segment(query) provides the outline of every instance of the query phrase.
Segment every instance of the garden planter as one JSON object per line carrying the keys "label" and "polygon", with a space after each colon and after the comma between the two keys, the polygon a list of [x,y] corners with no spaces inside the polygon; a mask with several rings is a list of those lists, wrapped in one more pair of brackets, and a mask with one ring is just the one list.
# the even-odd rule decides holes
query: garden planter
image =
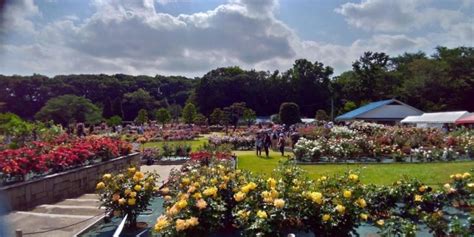
{"label": "garden planter", "polygon": [[8,199],[12,210],[25,210],[42,204],[53,203],[63,199],[76,197],[86,193],[90,193],[94,192],[98,178],[98,174],[113,172],[124,169],[132,165],[139,166],[140,158],[138,153],[134,153],[129,155],[116,158],[103,162],[85,166],[69,170],[59,173],[52,174],[36,179],[13,184],[6,186],[0,188],[0,192],[3,192]]}

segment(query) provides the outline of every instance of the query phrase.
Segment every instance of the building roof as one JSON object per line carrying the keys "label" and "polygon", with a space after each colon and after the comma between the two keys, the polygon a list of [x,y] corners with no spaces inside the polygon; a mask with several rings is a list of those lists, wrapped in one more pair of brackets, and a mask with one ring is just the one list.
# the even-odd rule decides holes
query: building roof
{"label": "building roof", "polygon": [[469,113],[471,114],[466,115],[455,121],[456,124],[474,124],[474,113]]}
{"label": "building roof", "polygon": [[[338,116],[335,120],[345,120],[364,119],[387,120],[399,120],[403,118],[408,115],[413,115],[422,114],[423,112],[413,107],[395,99],[387,99],[389,100],[384,100],[370,103],[342,115]],[[386,109],[382,110],[382,108],[386,108],[385,106],[389,106],[391,107]],[[394,104],[398,107],[391,106]],[[405,109],[400,109],[403,107]]]}
{"label": "building roof", "polygon": [[452,111],[450,112],[446,112],[426,113],[422,114],[424,115],[418,116],[409,116],[401,121],[401,123],[454,123],[459,119],[470,114],[466,111]]}

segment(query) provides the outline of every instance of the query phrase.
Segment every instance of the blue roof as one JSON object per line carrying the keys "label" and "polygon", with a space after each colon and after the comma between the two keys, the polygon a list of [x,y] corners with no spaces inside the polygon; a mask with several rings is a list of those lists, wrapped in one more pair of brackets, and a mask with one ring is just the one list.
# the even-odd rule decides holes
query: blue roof
{"label": "blue roof", "polygon": [[389,104],[395,101],[397,101],[393,99],[388,99],[390,100],[385,100],[374,102],[368,104],[351,111],[341,115],[335,118],[335,120],[349,120],[354,119],[358,116],[365,113],[378,108],[385,105]]}

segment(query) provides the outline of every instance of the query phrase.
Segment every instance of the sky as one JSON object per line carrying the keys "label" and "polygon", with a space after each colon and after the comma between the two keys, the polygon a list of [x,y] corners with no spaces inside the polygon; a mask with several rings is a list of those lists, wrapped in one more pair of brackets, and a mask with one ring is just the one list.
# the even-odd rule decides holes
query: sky
{"label": "sky", "polygon": [[134,75],[181,75],[191,77],[198,77],[215,68],[229,66],[268,71],[285,71],[290,68],[296,59],[305,58],[311,61],[318,61],[335,68],[335,75],[350,69],[353,62],[366,51],[384,52],[392,56],[408,52],[423,51],[431,55],[437,46],[453,47],[474,45],[474,0],[89,0],[6,0],[0,7],[0,75],[31,75],[35,73],[51,76],[62,74],[122,73]]}

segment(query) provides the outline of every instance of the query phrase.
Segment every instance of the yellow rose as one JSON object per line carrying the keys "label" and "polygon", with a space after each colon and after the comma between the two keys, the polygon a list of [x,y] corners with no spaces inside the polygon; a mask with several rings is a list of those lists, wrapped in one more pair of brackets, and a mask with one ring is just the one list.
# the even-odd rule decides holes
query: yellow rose
{"label": "yellow rose", "polygon": [[105,187],[105,183],[101,182],[99,182],[98,184],[97,182],[96,189],[98,190],[106,188]]}
{"label": "yellow rose", "polygon": [[467,186],[468,187],[472,189],[473,187],[474,189],[474,183],[468,183]]}
{"label": "yellow rose", "polygon": [[247,193],[250,191],[250,186],[248,185],[246,185],[242,187],[241,188],[240,190],[242,191],[240,192]]}
{"label": "yellow rose", "polygon": [[381,219],[377,221],[376,224],[380,226],[383,226],[384,224],[384,220]]}
{"label": "yellow rose", "polygon": [[112,178],[112,175],[110,174],[104,174],[103,176],[103,180],[108,180]]}
{"label": "yellow rose", "polygon": [[193,227],[198,225],[199,223],[198,218],[194,217],[192,217],[188,219],[187,218],[186,222],[188,225],[189,226]]}
{"label": "yellow rose", "polygon": [[135,198],[137,194],[136,192],[131,192],[129,196],[132,198]]}
{"label": "yellow rose", "polygon": [[136,168],[132,167],[133,168],[128,168],[128,171],[130,175],[135,174],[136,170]]}
{"label": "yellow rose", "polygon": [[457,174],[455,174],[454,178],[455,176],[455,180],[461,180],[463,177],[463,175],[459,173]]}
{"label": "yellow rose", "polygon": [[338,204],[336,207],[337,212],[340,212],[338,213],[343,214],[344,213],[346,208],[342,205]]}
{"label": "yellow rose", "polygon": [[326,222],[331,219],[331,216],[328,214],[324,214],[322,217],[323,222]]}
{"label": "yellow rose", "polygon": [[323,203],[322,194],[319,192],[311,192],[309,195],[312,201],[318,204],[322,204]]}
{"label": "yellow rose", "polygon": [[120,198],[118,201],[119,205],[124,205],[126,202],[127,201],[123,198]]}
{"label": "yellow rose", "polygon": [[204,195],[207,196],[216,196],[217,192],[217,188],[215,187],[212,187],[205,189],[203,192]]}
{"label": "yellow rose", "polygon": [[180,209],[182,209],[186,207],[188,203],[187,202],[186,200],[181,200],[177,202],[177,207]]}
{"label": "yellow rose", "polygon": [[164,200],[168,201],[172,199],[172,197],[168,195],[166,195],[165,197],[164,195]]}
{"label": "yellow rose", "polygon": [[267,181],[268,186],[271,188],[275,188],[277,183],[275,179],[271,178],[270,177]]}
{"label": "yellow rose", "polygon": [[144,177],[144,174],[142,172],[138,171],[134,174],[133,179],[136,183],[137,182],[141,181]]}
{"label": "yellow rose", "polygon": [[285,203],[286,202],[282,199],[275,199],[273,203],[276,208],[282,209],[284,207]]}
{"label": "yellow rose", "polygon": [[443,186],[445,190],[447,190],[451,189],[451,187],[449,183],[447,183]]}
{"label": "yellow rose", "polygon": [[159,217],[158,217],[155,225],[154,228],[155,231],[159,232],[165,228],[170,224],[166,216],[162,215]]}
{"label": "yellow rose", "polygon": [[343,193],[343,196],[348,199],[351,198],[352,194],[351,191],[347,190],[346,189]]}
{"label": "yellow rose", "polygon": [[327,177],[325,176],[323,176],[319,179],[322,181],[328,180],[327,179]]}
{"label": "yellow rose", "polygon": [[219,185],[219,189],[223,190],[227,189],[227,184],[226,183],[222,183]]}
{"label": "yellow rose", "polygon": [[270,192],[271,199],[272,198],[277,198],[279,194],[278,191],[277,191],[274,189],[273,188]]}
{"label": "yellow rose", "polygon": [[217,178],[213,178],[209,181],[212,182],[210,183],[214,185],[218,183],[218,182]]}
{"label": "yellow rose", "polygon": [[257,186],[254,182],[251,182],[247,185],[249,185],[250,190],[254,190]]}
{"label": "yellow rose", "polygon": [[165,187],[160,190],[163,195],[164,195],[168,194],[170,190],[169,189],[168,187]]}
{"label": "yellow rose", "polygon": [[174,205],[166,211],[166,215],[171,217],[177,215],[179,212],[178,207],[177,209],[176,205]]}
{"label": "yellow rose", "polygon": [[363,213],[361,215],[360,213],[360,218],[365,221],[368,219],[368,215]]}
{"label": "yellow rose", "polygon": [[125,196],[127,196],[133,191],[130,189],[126,189],[124,192]]}
{"label": "yellow rose", "polygon": [[197,207],[201,210],[206,208],[207,206],[207,202],[205,200],[201,199],[199,199],[196,203],[196,207]]}
{"label": "yellow rose", "polygon": [[200,192],[196,192],[198,193],[194,193],[192,196],[193,198],[198,199],[202,198],[202,196]]}
{"label": "yellow rose", "polygon": [[464,179],[470,178],[471,176],[471,174],[467,172],[463,174],[462,177]]}
{"label": "yellow rose", "polygon": [[365,200],[361,198],[357,200],[357,205],[358,203],[359,207],[364,208],[368,205],[367,204]]}
{"label": "yellow rose", "polygon": [[135,198],[132,198],[128,199],[128,205],[130,206],[134,206],[136,203],[136,199]]}
{"label": "yellow rose", "polygon": [[234,194],[234,197],[235,201],[239,202],[245,199],[246,195],[245,193],[239,191],[239,192]]}
{"label": "yellow rose", "polygon": [[239,210],[237,213],[238,216],[243,219],[247,219],[249,217],[250,213],[250,211]]}
{"label": "yellow rose", "polygon": [[196,187],[194,186],[190,186],[187,191],[188,193],[192,193],[196,191]]}
{"label": "yellow rose", "polygon": [[138,192],[139,191],[141,191],[142,187],[141,185],[135,185],[134,188],[134,190]]}
{"label": "yellow rose", "polygon": [[426,190],[426,186],[422,185],[423,186],[420,186],[418,190],[420,191],[418,192],[425,192]]}
{"label": "yellow rose", "polygon": [[188,185],[190,183],[190,179],[188,178],[182,178],[182,184],[184,185]]}
{"label": "yellow rose", "polygon": [[422,202],[423,198],[421,195],[415,195],[414,199],[416,203],[417,202]]}
{"label": "yellow rose", "polygon": [[176,231],[180,232],[178,231],[186,230],[188,227],[188,223],[184,220],[182,219],[178,219],[177,218],[175,227]]}
{"label": "yellow rose", "polygon": [[354,182],[358,180],[358,175],[354,174],[350,174],[349,177],[350,180]]}
{"label": "yellow rose", "polygon": [[257,215],[256,213],[257,217],[258,217],[262,219],[266,219],[268,217],[266,212],[261,210],[257,211]]}

